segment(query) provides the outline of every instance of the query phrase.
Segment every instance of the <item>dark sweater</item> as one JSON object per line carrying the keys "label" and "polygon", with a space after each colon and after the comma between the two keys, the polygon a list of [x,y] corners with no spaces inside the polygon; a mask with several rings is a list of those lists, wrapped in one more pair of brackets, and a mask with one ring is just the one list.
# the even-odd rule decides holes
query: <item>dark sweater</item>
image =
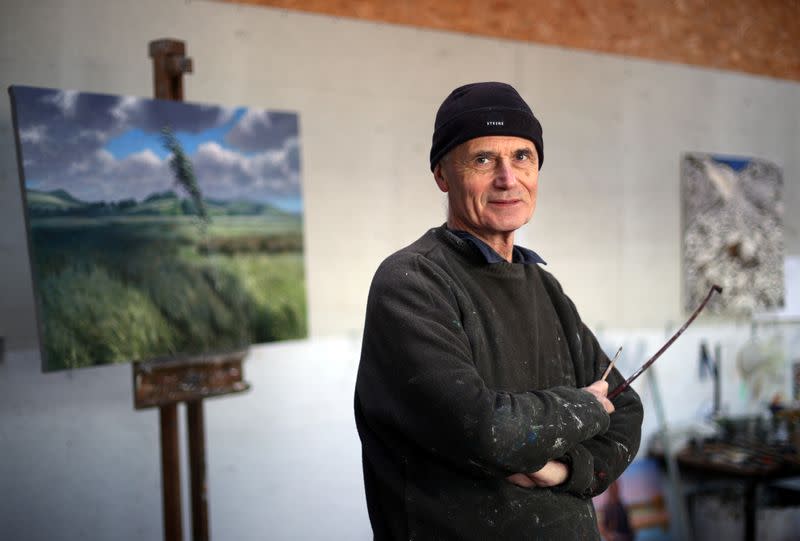
{"label": "dark sweater", "polygon": [[[368,508],[376,540],[599,539],[591,496],[598,494],[623,472],[638,450],[642,417],[641,401],[631,388],[614,400],[616,411],[609,416],[593,395],[579,389],[597,380],[609,362],[591,332],[583,325],[574,306],[551,275],[537,266],[507,263],[487,264],[475,247],[441,227],[430,230],[415,243],[387,258],[377,271],[370,291],[355,398],[356,423],[362,441],[364,474]],[[566,483],[554,488],[521,488],[505,480],[510,473],[536,471],[553,458],[569,463],[571,474]],[[623,381],[616,369],[609,377],[610,389]]]}

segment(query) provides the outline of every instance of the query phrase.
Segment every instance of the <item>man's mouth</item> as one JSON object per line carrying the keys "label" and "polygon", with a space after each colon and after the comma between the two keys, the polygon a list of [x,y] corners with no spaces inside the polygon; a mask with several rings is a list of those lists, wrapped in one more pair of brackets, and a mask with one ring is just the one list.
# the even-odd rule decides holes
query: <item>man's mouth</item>
{"label": "man's mouth", "polygon": [[511,200],[495,200],[489,201],[490,204],[502,206],[510,206],[514,204],[518,203],[521,201],[518,199],[515,199]]}

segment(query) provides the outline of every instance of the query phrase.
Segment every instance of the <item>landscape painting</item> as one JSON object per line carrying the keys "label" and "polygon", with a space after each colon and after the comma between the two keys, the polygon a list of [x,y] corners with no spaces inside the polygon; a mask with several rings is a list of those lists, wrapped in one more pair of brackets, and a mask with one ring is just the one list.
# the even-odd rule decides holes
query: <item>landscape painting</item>
{"label": "landscape painting", "polygon": [[768,161],[751,158],[692,153],[684,156],[681,167],[683,230],[684,309],[688,312],[693,311],[707,293],[712,283],[722,286],[724,293],[707,306],[709,311],[728,316],[748,317],[755,313],[782,307],[784,303],[784,267],[782,179],[781,169]]}
{"label": "landscape painting", "polygon": [[238,350],[250,344],[305,337],[307,332],[299,128],[298,114],[290,112],[223,107],[13,85],[10,90],[25,210],[44,370],[49,371],[133,361],[164,359]]}

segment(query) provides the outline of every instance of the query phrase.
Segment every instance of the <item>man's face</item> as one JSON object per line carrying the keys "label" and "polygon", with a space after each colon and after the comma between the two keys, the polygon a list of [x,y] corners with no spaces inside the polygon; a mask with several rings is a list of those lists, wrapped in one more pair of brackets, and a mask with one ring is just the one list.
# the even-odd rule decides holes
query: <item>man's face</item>
{"label": "man's face", "polygon": [[465,230],[489,242],[507,237],[530,220],[535,208],[538,183],[538,154],[532,142],[526,139],[512,136],[487,136],[470,140],[456,147],[446,155],[434,169],[434,175],[439,188],[448,194],[449,210],[448,224],[451,228]]}

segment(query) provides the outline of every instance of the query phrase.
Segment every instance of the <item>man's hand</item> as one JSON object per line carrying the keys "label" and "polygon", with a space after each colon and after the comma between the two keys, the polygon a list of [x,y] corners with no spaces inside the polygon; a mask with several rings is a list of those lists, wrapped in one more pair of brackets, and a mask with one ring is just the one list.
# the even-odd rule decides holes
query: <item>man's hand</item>
{"label": "man's hand", "polygon": [[586,387],[582,388],[582,390],[589,392],[597,398],[603,406],[606,412],[610,414],[614,412],[615,408],[612,402],[607,398],[608,390],[608,382],[601,380],[599,380]]}
{"label": "man's hand", "polygon": [[546,463],[544,467],[535,472],[529,473],[516,473],[506,478],[506,480],[523,488],[542,487],[550,487],[559,485],[566,481],[569,475],[569,469],[567,465],[558,461],[551,460]]}

